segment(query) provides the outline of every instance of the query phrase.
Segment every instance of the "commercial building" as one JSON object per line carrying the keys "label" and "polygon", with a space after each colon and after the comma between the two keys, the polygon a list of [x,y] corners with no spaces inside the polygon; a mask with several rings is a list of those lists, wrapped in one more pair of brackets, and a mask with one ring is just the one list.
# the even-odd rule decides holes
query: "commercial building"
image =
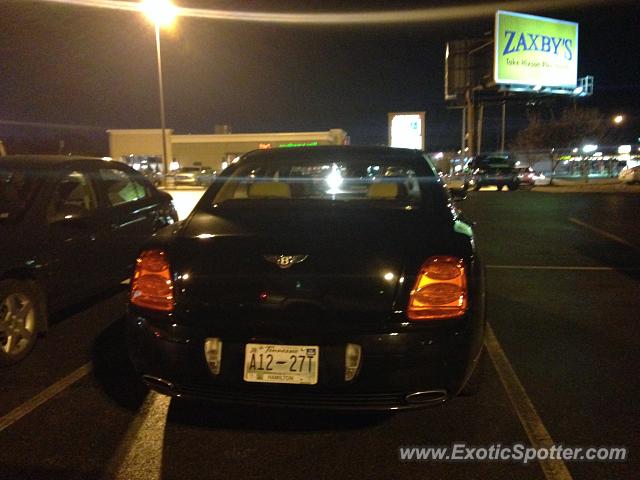
{"label": "commercial building", "polygon": [[[252,150],[264,148],[278,148],[300,146],[339,145],[348,143],[348,133],[341,129],[317,132],[247,133],[197,134],[177,135],[170,129],[166,129],[167,145],[167,156],[173,168],[191,166],[209,167],[219,171],[237,156]],[[154,158],[160,159],[162,152],[162,131],[158,129],[136,129],[134,130],[108,130],[110,155],[113,159],[136,163],[130,159],[144,159],[144,163]]]}

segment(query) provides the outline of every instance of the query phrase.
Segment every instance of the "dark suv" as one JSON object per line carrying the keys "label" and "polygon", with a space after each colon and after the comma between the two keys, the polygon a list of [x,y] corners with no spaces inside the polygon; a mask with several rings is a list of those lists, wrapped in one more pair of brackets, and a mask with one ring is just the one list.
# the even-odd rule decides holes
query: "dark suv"
{"label": "dark suv", "polygon": [[471,179],[470,183],[476,191],[485,186],[496,186],[499,191],[505,186],[510,190],[515,190],[520,186],[519,172],[513,163],[506,157],[479,157],[473,162]]}

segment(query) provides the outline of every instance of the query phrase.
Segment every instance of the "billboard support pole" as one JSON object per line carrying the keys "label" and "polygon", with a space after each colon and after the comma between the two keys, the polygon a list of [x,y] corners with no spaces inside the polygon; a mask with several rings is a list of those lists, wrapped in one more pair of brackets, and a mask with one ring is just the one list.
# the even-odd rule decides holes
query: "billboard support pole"
{"label": "billboard support pole", "polygon": [[465,110],[467,116],[466,121],[466,130],[465,134],[466,148],[468,148],[468,154],[472,157],[475,153],[475,112],[473,98],[473,92],[471,88],[467,88],[465,95],[465,99],[466,103]]}
{"label": "billboard support pole", "polygon": [[505,98],[502,102],[502,106],[501,127],[501,133],[500,152],[503,153],[505,152],[505,139],[506,117],[506,100]]}
{"label": "billboard support pole", "polygon": [[461,153],[461,158],[463,157],[462,156],[466,156],[465,151],[465,146],[466,124],[466,117],[467,113],[466,110],[466,106],[461,109],[462,114],[461,121],[462,121],[461,130],[461,148],[460,146]]}
{"label": "billboard support pole", "polygon": [[477,138],[477,154],[480,155],[482,151],[482,134],[483,124],[484,108],[484,104],[480,103],[478,109],[478,115]]}

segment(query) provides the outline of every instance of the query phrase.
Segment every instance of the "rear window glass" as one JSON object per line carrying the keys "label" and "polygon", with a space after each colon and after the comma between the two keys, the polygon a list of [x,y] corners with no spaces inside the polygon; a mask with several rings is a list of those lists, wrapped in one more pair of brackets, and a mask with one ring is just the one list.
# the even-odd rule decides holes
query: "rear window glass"
{"label": "rear window glass", "polygon": [[492,164],[485,167],[480,167],[489,171],[506,170],[515,170],[510,165],[506,164]]}
{"label": "rear window glass", "polygon": [[42,182],[41,178],[28,170],[22,169],[4,168],[0,167],[0,221],[16,218],[25,212],[29,206]]}
{"label": "rear window glass", "polygon": [[230,201],[246,202],[251,201],[287,200],[296,201],[305,200],[328,201],[390,202],[417,203],[421,200],[421,192],[419,182],[420,175],[428,174],[426,160],[423,171],[417,166],[387,161],[312,161],[306,160],[298,162],[293,160],[285,162],[270,162],[241,164],[228,176],[213,198],[212,204],[219,204]]}

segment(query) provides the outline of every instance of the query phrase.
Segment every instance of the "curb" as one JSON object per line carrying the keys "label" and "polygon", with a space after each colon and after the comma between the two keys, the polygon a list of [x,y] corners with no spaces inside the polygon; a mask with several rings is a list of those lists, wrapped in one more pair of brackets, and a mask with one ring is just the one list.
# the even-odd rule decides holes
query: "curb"
{"label": "curb", "polygon": [[640,194],[640,185],[614,184],[605,184],[601,185],[591,184],[581,184],[583,185],[565,186],[534,186],[530,191],[541,193],[615,193],[636,194]]}

